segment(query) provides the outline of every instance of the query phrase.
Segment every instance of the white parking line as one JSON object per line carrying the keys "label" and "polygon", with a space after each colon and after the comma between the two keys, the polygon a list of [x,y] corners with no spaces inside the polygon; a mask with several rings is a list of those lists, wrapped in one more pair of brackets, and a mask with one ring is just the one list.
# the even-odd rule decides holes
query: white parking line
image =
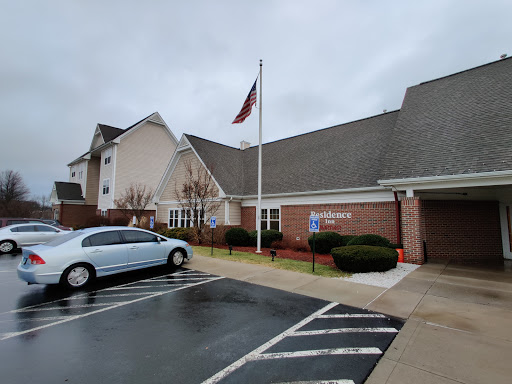
{"label": "white parking line", "polygon": [[318,380],[320,381],[314,380],[316,381],[303,381],[287,382],[275,383],[278,384],[355,384],[353,380]]}
{"label": "white parking line", "polygon": [[24,331],[17,332],[13,332],[4,334],[0,337],[0,341],[8,339],[25,334],[50,327],[68,322],[73,320],[82,318],[106,311],[112,309],[131,304],[148,299],[166,294],[172,292],[178,291],[186,288],[203,284],[225,278],[223,277],[216,277],[209,280],[195,283],[191,284],[171,290],[160,292],[150,295],[142,297],[132,300],[124,302],[104,308],[99,309],[88,313],[72,316],[70,316],[65,319],[41,326],[32,328]]}
{"label": "white parking line", "polygon": [[341,328],[339,329],[327,329],[323,330],[303,331],[297,331],[289,336],[303,336],[324,335],[334,334],[349,333],[399,333],[395,328]]}
{"label": "white parking line", "polygon": [[168,287],[166,288],[185,286],[192,285],[195,283],[190,283],[192,284],[174,284],[154,285],[134,286],[115,287],[108,289],[111,291],[117,290],[136,289],[154,288],[161,287]]}
{"label": "white parking line", "polygon": [[218,382],[226,377],[246,363],[254,359],[263,352],[279,342],[289,335],[293,333],[320,315],[328,311],[339,304],[337,303],[331,303],[307,317],[298,323],[261,346],[239,359],[210,378],[204,381],[203,384],[213,384]]}
{"label": "white parking line", "polygon": [[263,360],[276,359],[287,358],[310,357],[318,356],[341,355],[368,354],[382,354],[382,351],[378,348],[374,348],[370,347],[368,348],[340,348],[332,349],[316,350],[302,351],[288,352],[284,352],[261,354],[256,356],[251,360]]}
{"label": "white parking line", "polygon": [[114,302],[110,303],[100,303],[84,304],[80,305],[62,306],[52,307],[36,308],[22,309],[16,310],[13,312],[20,313],[34,312],[45,311],[57,310],[70,309],[85,308],[101,306],[105,306],[122,304],[124,302]]}
{"label": "white parking line", "polygon": [[323,319],[329,319],[350,318],[386,318],[386,316],[381,314],[333,314],[329,315],[324,315],[318,316],[318,318]]}
{"label": "white parking line", "polygon": [[[344,333],[367,332],[374,332],[397,333],[398,331],[394,328],[346,328],[303,331],[297,331],[315,319],[335,319],[358,318],[386,318],[386,316],[379,314],[338,314],[326,315],[324,314],[339,304],[337,303],[330,303],[301,321],[287,330],[251,352],[244,356],[210,378],[204,381],[202,384],[212,384],[217,383],[248,362],[253,361],[291,358],[325,356],[338,355],[354,355],[358,354],[373,355],[379,355],[383,353],[379,348],[369,347],[339,348],[270,353],[262,353],[287,337],[324,335],[329,334]],[[299,381],[293,383],[332,383],[353,384],[353,380],[340,380],[330,380],[303,382]]]}

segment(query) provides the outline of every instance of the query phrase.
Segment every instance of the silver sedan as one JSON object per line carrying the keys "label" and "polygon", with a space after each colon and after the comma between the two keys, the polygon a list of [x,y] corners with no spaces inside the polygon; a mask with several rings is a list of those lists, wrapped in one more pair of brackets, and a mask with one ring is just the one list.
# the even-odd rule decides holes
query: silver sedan
{"label": "silver sedan", "polygon": [[167,263],[172,266],[179,266],[186,260],[190,260],[193,255],[192,247],[184,241],[168,238],[143,229],[123,227],[96,227],[71,232],[45,244],[23,249],[22,259],[17,269],[18,275],[21,279],[29,283],[50,284],[61,284],[69,288],[76,288],[83,287],[94,278]]}
{"label": "silver sedan", "polygon": [[29,223],[30,224],[16,224],[0,228],[0,253],[10,253],[19,248],[30,245],[45,243],[57,237],[70,232],[70,231],[59,229],[50,225]]}

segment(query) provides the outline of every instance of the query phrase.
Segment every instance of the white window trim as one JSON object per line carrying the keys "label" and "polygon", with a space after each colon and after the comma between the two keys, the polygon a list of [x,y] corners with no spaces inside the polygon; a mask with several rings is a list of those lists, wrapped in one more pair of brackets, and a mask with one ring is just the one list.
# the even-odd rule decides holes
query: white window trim
{"label": "white window trim", "polygon": [[[170,224],[171,219],[170,214],[171,211],[179,211],[179,214],[177,219],[180,224],[183,219],[185,220],[185,223],[188,219],[190,223],[190,227],[194,227],[194,222],[193,218],[191,214],[191,210],[189,210],[182,208],[170,208],[168,209],[167,220],[168,228],[182,228],[180,227],[175,227],[170,225],[171,223]],[[207,223],[206,222],[206,219],[203,214],[202,216],[203,218],[203,222]],[[190,213],[184,217],[183,218],[183,213]],[[177,220],[173,217],[172,221]]]}
{"label": "white window trim", "polygon": [[[267,223],[267,228],[271,229],[270,228],[270,222],[273,221],[277,221],[275,220],[270,220],[270,210],[274,209],[279,211],[279,229],[278,229],[281,233],[281,211],[280,207],[263,207],[265,208],[261,208],[261,210],[266,210],[267,212],[267,218],[265,219]],[[261,218],[261,214],[260,212],[260,216]],[[263,219],[262,220],[263,222]]]}
{"label": "white window trim", "polygon": [[101,216],[103,217],[107,217],[108,215],[108,210],[106,209],[101,209]]}
{"label": "white window trim", "polygon": [[[105,196],[110,194],[110,178],[106,178],[108,179],[103,179],[102,188],[102,195]],[[105,192],[105,182],[107,182],[107,188],[108,190],[106,194]]]}

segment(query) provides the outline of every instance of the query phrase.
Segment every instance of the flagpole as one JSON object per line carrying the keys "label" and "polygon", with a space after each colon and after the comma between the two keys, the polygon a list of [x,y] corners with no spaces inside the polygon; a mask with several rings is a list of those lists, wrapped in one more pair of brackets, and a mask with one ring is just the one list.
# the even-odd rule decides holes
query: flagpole
{"label": "flagpole", "polygon": [[256,216],[257,240],[257,248],[256,252],[261,254],[261,194],[262,186],[261,188],[262,176],[262,61],[260,58],[260,72],[259,76],[260,84],[259,110],[259,139],[258,162],[258,199]]}

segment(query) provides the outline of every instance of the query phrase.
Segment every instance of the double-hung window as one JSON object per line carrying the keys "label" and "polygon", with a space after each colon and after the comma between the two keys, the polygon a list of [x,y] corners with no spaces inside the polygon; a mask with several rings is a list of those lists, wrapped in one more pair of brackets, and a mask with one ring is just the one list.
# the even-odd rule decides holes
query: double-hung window
{"label": "double-hung window", "polygon": [[103,195],[107,195],[109,194],[110,184],[110,179],[104,179],[103,182],[102,193]]}
{"label": "double-hung window", "polygon": [[104,165],[107,165],[111,163],[112,152],[112,148],[109,148],[105,150],[104,155]]}
{"label": "double-hung window", "polygon": [[[178,208],[176,209],[169,209],[169,217],[168,226],[169,228],[184,227],[192,227],[194,224],[194,220],[193,215],[191,210],[187,209]],[[204,220],[204,216],[201,212],[200,216],[200,220]]]}
{"label": "double-hung window", "polygon": [[280,231],[280,209],[278,208],[276,209],[262,209],[261,212],[261,228],[262,230],[271,229]]}

